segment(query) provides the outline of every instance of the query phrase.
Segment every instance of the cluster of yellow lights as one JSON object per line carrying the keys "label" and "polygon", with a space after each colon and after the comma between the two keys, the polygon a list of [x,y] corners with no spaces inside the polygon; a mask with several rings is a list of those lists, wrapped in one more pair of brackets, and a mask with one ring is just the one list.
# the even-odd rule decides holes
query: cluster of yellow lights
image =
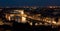
{"label": "cluster of yellow lights", "polygon": [[[49,23],[50,24],[54,24],[55,25],[60,24],[60,23],[56,22],[55,19],[56,18],[44,17],[42,18],[34,16],[28,16],[28,18],[29,18],[40,21],[47,22],[46,24]],[[60,19],[59,20],[60,22]],[[36,24],[35,23],[35,25],[36,25]]]}
{"label": "cluster of yellow lights", "polygon": [[51,18],[47,17],[43,19],[43,21],[47,21],[45,22],[56,24],[56,22],[54,18]]}
{"label": "cluster of yellow lights", "polygon": [[[33,18],[32,16],[27,16],[24,12],[24,10],[14,10],[16,11],[20,13],[21,14],[6,14],[6,18],[10,21],[10,19],[11,21],[10,16],[21,16],[21,21],[19,22],[26,23],[27,22],[26,18],[27,19],[26,17],[37,20],[47,22],[53,24],[59,24],[60,26],[60,22],[57,22],[56,22],[54,18],[47,17],[43,18],[39,18],[36,16],[42,16],[39,14],[35,16],[35,14]],[[30,25],[32,25],[32,22],[30,22]],[[38,23],[34,24],[37,25],[37,24]],[[58,20],[60,21],[60,19]]]}
{"label": "cluster of yellow lights", "polygon": [[14,11],[21,13],[19,14],[6,14],[6,18],[10,21],[11,20],[11,16],[21,16],[21,21],[19,22],[23,22],[23,23],[27,21],[26,18],[27,15],[25,15],[23,10],[16,10]]}
{"label": "cluster of yellow lights", "polygon": [[51,18],[45,17],[47,18],[43,19],[44,21],[49,23],[52,24],[56,25],[60,25],[60,18],[59,18],[57,23],[55,20],[55,18]]}

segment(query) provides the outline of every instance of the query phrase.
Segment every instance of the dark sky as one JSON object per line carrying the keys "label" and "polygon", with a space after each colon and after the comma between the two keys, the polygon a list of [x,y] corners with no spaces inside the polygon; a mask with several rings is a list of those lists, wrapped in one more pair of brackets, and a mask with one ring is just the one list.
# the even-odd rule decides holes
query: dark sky
{"label": "dark sky", "polygon": [[60,0],[0,0],[0,7],[6,7],[7,6],[11,7],[16,6],[16,7],[23,6],[47,6],[52,5],[57,6],[55,5],[60,6]]}

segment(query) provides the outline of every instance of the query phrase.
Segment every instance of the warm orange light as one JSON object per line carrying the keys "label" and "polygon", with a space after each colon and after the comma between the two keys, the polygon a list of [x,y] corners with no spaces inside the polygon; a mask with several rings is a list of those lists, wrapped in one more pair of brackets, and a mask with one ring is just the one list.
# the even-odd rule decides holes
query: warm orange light
{"label": "warm orange light", "polygon": [[22,17],[22,22],[25,23],[26,22],[26,18],[24,17]]}
{"label": "warm orange light", "polygon": [[33,25],[32,22],[28,23],[32,26]]}
{"label": "warm orange light", "polygon": [[39,25],[37,24],[39,23],[35,23],[35,26]]}
{"label": "warm orange light", "polygon": [[56,21],[52,21],[53,24],[56,24]]}
{"label": "warm orange light", "polygon": [[3,25],[4,24],[2,20],[0,18],[0,25]]}

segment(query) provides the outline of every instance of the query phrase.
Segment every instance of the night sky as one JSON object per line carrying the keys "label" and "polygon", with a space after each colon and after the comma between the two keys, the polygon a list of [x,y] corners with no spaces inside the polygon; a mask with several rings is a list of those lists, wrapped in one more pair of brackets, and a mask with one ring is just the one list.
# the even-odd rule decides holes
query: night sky
{"label": "night sky", "polygon": [[12,7],[15,6],[13,7],[25,6],[60,6],[60,0],[0,0],[0,7],[7,7],[7,6]]}

